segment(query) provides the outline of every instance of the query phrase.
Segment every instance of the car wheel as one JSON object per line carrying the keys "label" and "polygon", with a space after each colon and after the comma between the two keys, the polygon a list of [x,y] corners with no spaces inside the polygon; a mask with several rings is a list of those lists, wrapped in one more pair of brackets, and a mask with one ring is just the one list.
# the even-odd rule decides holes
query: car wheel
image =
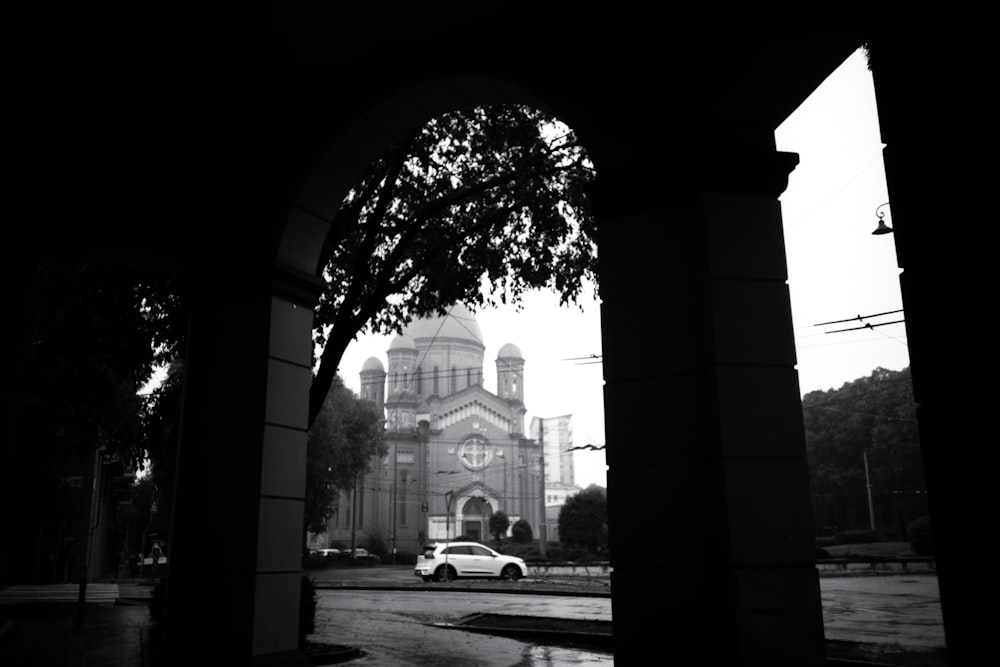
{"label": "car wheel", "polygon": [[501,572],[501,579],[507,581],[517,581],[522,577],[522,573],[518,567],[514,565],[506,565]]}
{"label": "car wheel", "polygon": [[458,577],[454,567],[441,565],[436,571],[436,581],[453,581]]}

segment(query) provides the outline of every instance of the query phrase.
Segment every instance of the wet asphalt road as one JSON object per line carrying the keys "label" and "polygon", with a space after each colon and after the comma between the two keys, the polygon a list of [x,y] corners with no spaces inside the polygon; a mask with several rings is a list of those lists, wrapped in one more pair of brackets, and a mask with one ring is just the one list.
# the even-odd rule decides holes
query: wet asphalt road
{"label": "wet asphalt road", "polygon": [[[366,654],[357,664],[410,666],[464,665],[536,667],[546,665],[613,665],[613,655],[600,651],[559,647],[519,639],[493,636],[439,627],[433,623],[452,623],[470,613],[481,612],[611,620],[610,597],[566,597],[547,595],[504,594],[502,587],[475,594],[431,586],[428,592],[405,565],[375,568],[321,570],[312,574],[318,586],[330,585],[338,589],[318,591],[316,640],[363,647]],[[821,576],[820,581],[826,639],[891,644],[923,649],[945,645],[936,576],[930,574],[891,575]],[[353,586],[397,587],[404,590],[356,590]]]}
{"label": "wet asphalt road", "polygon": [[610,600],[606,598],[563,597],[441,591],[322,590],[317,593],[318,600],[314,640],[361,647],[366,655],[351,664],[399,666],[447,666],[517,667],[613,665],[614,660],[611,651],[563,647],[526,640],[438,627],[433,623],[452,623],[469,614],[486,611],[516,615],[540,615],[555,614],[567,618],[610,618]]}

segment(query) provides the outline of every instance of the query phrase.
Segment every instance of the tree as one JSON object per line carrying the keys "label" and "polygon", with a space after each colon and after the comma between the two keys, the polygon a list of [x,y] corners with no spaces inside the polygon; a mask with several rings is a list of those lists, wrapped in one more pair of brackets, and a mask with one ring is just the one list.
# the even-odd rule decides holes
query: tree
{"label": "tree", "polygon": [[518,544],[527,544],[533,541],[533,531],[529,522],[524,519],[519,519],[513,523],[511,529],[513,541]]}
{"label": "tree", "polygon": [[503,537],[506,533],[511,524],[510,520],[507,514],[501,510],[494,513],[489,520],[489,527],[490,531],[497,543],[502,542]]}
{"label": "tree", "polygon": [[141,464],[144,458],[142,413],[144,399],[136,394],[163,355],[173,350],[163,312],[147,303],[162,287],[148,274],[120,267],[78,264],[66,261],[31,265],[21,274],[23,297],[17,315],[17,347],[8,351],[13,373],[3,380],[17,390],[8,432],[12,435],[4,462],[17,472],[0,481],[0,502],[6,522],[0,538],[0,562],[11,565],[16,576],[32,576],[29,571],[38,566],[37,555],[52,547],[40,541],[53,539],[74,522],[72,508],[67,505],[64,484],[68,476],[80,475],[99,450],[103,460],[120,460],[126,469]]}
{"label": "tree", "polygon": [[315,341],[323,350],[310,395],[310,422],[318,415],[346,347],[360,331],[392,332],[416,317],[444,313],[447,306],[460,301],[474,308],[500,302],[518,303],[526,289],[547,288],[558,290],[563,303],[576,302],[585,280],[597,284],[595,224],[582,189],[593,177],[593,167],[572,130],[535,110],[519,106],[493,106],[455,112],[436,118],[410,134],[370,167],[336,213],[320,257],[327,286],[316,309]]}
{"label": "tree", "polygon": [[560,509],[558,520],[560,543],[570,549],[581,549],[589,556],[604,556],[608,551],[608,510],[606,489],[597,485],[591,485],[587,489],[568,497],[565,503]]}
{"label": "tree", "polygon": [[865,459],[868,464],[868,479],[875,494],[883,500],[891,497],[900,527],[926,513],[926,491],[909,368],[897,372],[877,367],[870,375],[850,382],[835,390],[810,392],[803,397],[803,415],[813,508],[821,529],[840,530],[851,527],[851,508],[866,506]]}
{"label": "tree", "polygon": [[383,415],[378,414],[372,402],[356,398],[337,375],[334,385],[328,395],[318,419],[313,424],[308,433],[305,502],[305,531],[323,532],[334,510],[334,503],[339,491],[352,489],[356,475],[365,469],[373,456],[383,456],[386,452],[384,438]]}

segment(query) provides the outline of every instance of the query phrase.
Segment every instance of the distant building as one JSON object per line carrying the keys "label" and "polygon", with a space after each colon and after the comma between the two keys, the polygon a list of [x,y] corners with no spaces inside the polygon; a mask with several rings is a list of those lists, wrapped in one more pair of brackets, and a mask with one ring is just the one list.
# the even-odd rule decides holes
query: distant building
{"label": "distant building", "polygon": [[503,510],[512,522],[524,518],[537,533],[541,518],[540,446],[524,429],[525,360],[516,345],[508,343],[499,348],[496,359],[497,383],[496,394],[483,387],[483,367],[486,349],[478,322],[466,307],[458,303],[446,315],[415,321],[391,341],[387,354],[387,369],[377,357],[368,359],[361,370],[361,398],[372,401],[386,416],[388,455],[372,462],[368,472],[359,477],[355,492],[341,494],[327,534],[329,542],[363,542],[367,537],[382,540],[389,551],[419,552],[424,541],[466,535],[478,540],[489,540],[489,520],[495,512]]}
{"label": "distant building", "polygon": [[573,440],[571,414],[550,418],[532,418],[529,432],[531,436],[542,442],[545,454],[545,472],[546,484],[554,483],[574,486],[575,482],[572,450]]}
{"label": "distant building", "polygon": [[541,442],[545,453],[546,534],[548,541],[558,541],[558,513],[568,497],[583,490],[575,484],[573,447],[572,414],[548,418],[532,417],[529,433]]}

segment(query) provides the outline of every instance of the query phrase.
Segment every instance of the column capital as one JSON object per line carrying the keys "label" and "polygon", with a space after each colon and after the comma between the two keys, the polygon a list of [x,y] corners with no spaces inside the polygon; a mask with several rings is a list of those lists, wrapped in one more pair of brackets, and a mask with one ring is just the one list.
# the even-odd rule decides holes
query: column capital
{"label": "column capital", "polygon": [[786,189],[789,175],[799,162],[798,154],[736,145],[721,145],[699,146],[690,145],[681,147],[654,161],[648,156],[640,162],[598,168],[597,177],[587,188],[587,193],[597,214],[612,216],[650,210],[709,191],[777,197]]}

